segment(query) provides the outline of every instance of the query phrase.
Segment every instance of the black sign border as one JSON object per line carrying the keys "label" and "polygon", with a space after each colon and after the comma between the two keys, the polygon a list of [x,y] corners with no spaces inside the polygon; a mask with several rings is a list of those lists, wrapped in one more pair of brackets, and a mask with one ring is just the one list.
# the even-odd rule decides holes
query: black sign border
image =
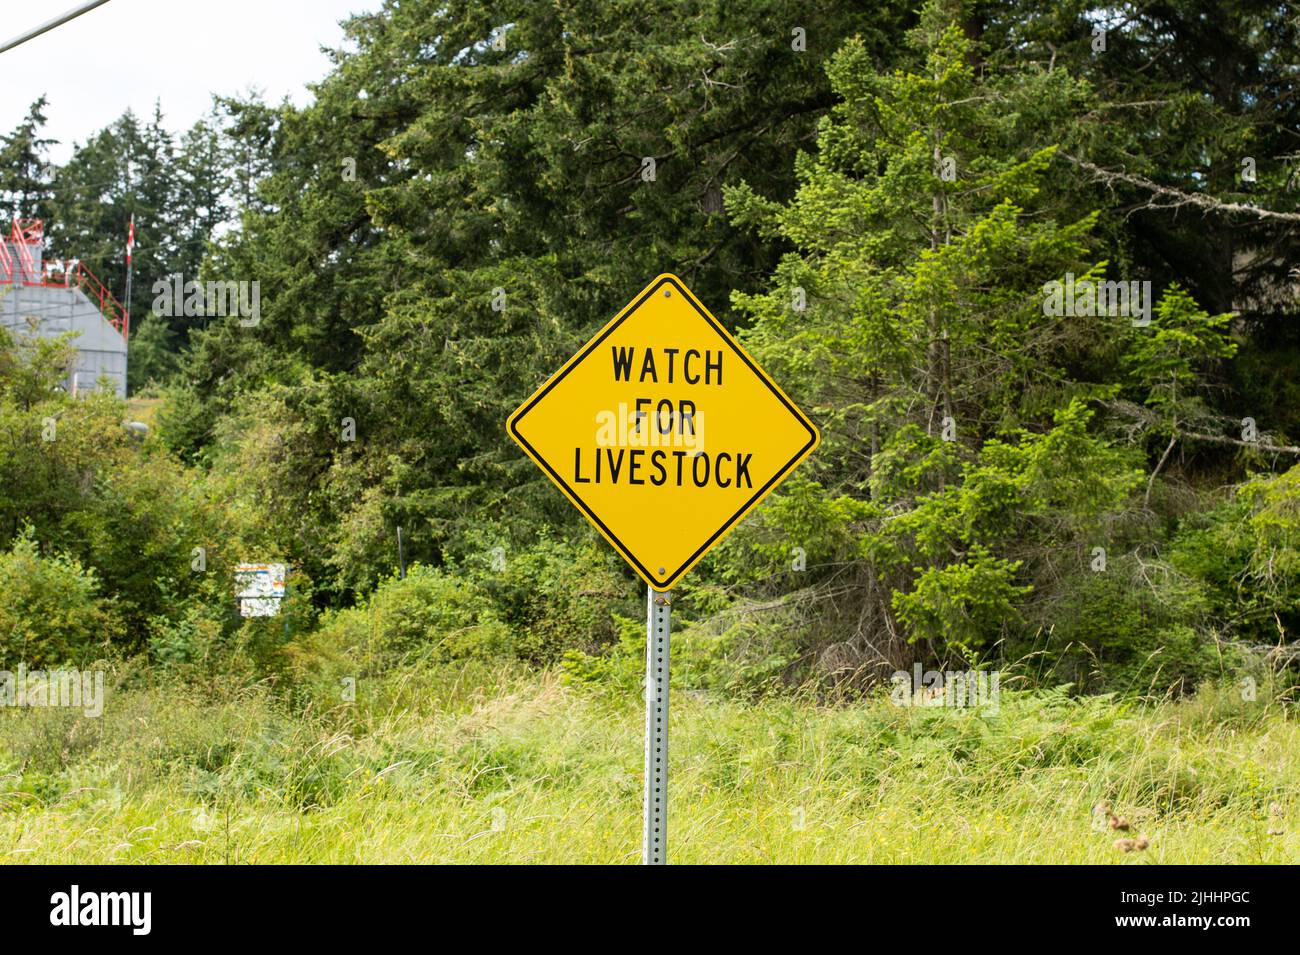
{"label": "black sign border", "polygon": [[[675,277],[665,276],[655,282],[618,317],[593,339],[508,420],[510,434],[563,490],[569,498],[602,532],[656,590],[667,591],[745,514],[808,453],[817,445],[820,435],[815,425],[786,397],[765,372],[759,369],[722,325],[701,306]],[[672,572],[659,577],[641,563],[534,447],[519,432],[518,425],[533,408],[577,367],[617,328],[636,312],[639,307],[665,284],[677,289],[722,340],[778,399],[809,433],[809,441],[687,559]]]}

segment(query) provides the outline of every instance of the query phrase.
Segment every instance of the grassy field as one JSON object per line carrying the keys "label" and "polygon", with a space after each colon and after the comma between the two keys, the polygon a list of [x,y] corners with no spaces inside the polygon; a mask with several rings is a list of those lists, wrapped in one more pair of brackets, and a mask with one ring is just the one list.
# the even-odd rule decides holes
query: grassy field
{"label": "grassy field", "polygon": [[[4,862],[59,863],[378,863],[463,862],[634,863],[640,857],[641,703],[564,685],[556,675],[468,666],[407,670],[358,689],[357,703],[291,715],[261,688],[221,691],[158,687],[111,692],[101,719],[58,710],[0,710],[0,845]],[[1243,703],[1230,691],[1151,706],[1004,691],[998,714],[894,707],[887,699],[834,707],[787,700],[748,704],[676,692],[672,730],[671,861],[682,863],[1276,863],[1300,861],[1300,727],[1277,703]],[[1105,800],[1150,844],[1145,852],[1123,853],[1093,810]]]}

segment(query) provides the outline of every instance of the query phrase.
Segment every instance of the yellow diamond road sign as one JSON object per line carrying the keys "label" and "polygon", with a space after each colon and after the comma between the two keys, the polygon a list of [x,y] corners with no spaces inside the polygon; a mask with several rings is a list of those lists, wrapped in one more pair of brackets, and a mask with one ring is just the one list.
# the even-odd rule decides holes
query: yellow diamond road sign
{"label": "yellow diamond road sign", "polygon": [[659,275],[508,419],[509,434],[654,589],[669,589],[818,445],[819,431],[676,276]]}

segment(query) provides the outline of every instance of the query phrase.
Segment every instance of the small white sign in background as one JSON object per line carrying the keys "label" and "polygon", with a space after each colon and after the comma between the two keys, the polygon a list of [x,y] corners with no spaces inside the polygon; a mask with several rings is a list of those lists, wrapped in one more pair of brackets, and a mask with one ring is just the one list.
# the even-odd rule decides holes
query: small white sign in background
{"label": "small white sign in background", "polygon": [[285,583],[288,565],[281,563],[247,563],[237,565],[234,570],[238,591],[236,595],[239,602],[241,617],[265,617],[278,615],[281,602],[285,594]]}

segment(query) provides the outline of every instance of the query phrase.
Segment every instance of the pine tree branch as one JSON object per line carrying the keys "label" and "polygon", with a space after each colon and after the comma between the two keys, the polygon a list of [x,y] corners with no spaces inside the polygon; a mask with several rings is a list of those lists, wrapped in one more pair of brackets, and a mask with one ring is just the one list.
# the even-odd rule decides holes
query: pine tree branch
{"label": "pine tree branch", "polygon": [[1282,212],[1231,202],[1226,202],[1204,194],[1190,193],[1157,183],[1142,176],[1106,169],[1064,153],[1058,153],[1062,158],[1089,174],[1094,181],[1101,182],[1113,189],[1116,183],[1122,183],[1150,192],[1154,197],[1167,199],[1166,203],[1150,200],[1143,208],[1158,209],[1168,209],[1191,206],[1210,212],[1246,215],[1261,219],[1300,223],[1300,213]]}
{"label": "pine tree branch", "polygon": [[1149,508],[1149,501],[1155,481],[1157,477],[1175,446],[1179,436],[1176,430],[1171,438],[1168,445],[1151,474],[1147,485],[1144,497],[1144,508]]}
{"label": "pine tree branch", "polygon": [[[1268,453],[1300,455],[1300,446],[1274,444],[1258,440],[1250,441],[1223,435],[1216,435],[1188,430],[1181,426],[1176,429],[1175,437],[1211,443],[1241,447]],[[1144,407],[1122,400],[1102,400],[1097,402],[1110,411],[1154,430],[1162,429],[1159,416]]]}
{"label": "pine tree branch", "polygon": [[1256,441],[1248,441],[1225,436],[1219,436],[1187,431],[1180,431],[1180,436],[1201,441],[1238,446],[1260,451],[1300,455],[1300,447],[1288,445],[1278,445]]}

